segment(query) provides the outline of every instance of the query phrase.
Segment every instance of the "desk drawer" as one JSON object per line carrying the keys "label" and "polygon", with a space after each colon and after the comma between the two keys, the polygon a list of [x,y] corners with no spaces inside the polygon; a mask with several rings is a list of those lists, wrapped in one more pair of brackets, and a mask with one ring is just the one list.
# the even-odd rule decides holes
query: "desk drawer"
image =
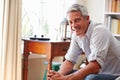
{"label": "desk drawer", "polygon": [[69,44],[60,44],[58,45],[54,45],[52,49],[54,52],[54,56],[59,56],[57,55],[61,56],[65,55],[69,47]]}

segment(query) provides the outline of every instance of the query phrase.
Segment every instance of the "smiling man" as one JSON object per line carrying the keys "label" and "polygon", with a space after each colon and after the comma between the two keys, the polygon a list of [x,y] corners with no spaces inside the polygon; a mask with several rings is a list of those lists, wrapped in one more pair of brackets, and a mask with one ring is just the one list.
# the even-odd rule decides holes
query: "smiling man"
{"label": "smiling man", "polygon": [[[120,42],[118,42],[116,38],[112,36],[112,34],[108,31],[104,25],[100,23],[96,23],[90,20],[90,16],[89,15],[86,7],[82,5],[76,4],[74,4],[68,9],[67,14],[67,18],[72,31],[73,31],[71,42],[69,49],[65,56],[65,60],[60,67],[60,69],[58,72],[52,71],[52,70],[48,72],[47,79],[48,80],[115,80],[119,75],[120,77],[120,68],[117,66],[120,66]],[[85,67],[80,69],[76,71],[73,71],[73,68],[78,58],[84,51],[88,61],[88,63]]]}

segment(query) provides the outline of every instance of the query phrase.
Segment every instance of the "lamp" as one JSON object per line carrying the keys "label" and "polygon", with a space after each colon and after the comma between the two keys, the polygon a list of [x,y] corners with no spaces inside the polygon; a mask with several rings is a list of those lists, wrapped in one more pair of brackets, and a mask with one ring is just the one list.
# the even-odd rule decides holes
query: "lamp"
{"label": "lamp", "polygon": [[72,39],[71,38],[71,32],[70,28],[68,24],[68,21],[65,17],[62,22],[61,20],[59,32],[60,36],[59,36],[61,40],[65,40],[64,41]]}

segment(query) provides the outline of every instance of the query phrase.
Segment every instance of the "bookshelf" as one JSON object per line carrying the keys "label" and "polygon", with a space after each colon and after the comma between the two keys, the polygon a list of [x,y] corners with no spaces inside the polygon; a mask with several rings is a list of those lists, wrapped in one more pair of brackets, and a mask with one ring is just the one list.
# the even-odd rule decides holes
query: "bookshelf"
{"label": "bookshelf", "polygon": [[104,12],[105,19],[105,23],[107,27],[113,34],[114,35],[115,35],[119,36],[120,34],[120,0],[105,0],[105,14]]}

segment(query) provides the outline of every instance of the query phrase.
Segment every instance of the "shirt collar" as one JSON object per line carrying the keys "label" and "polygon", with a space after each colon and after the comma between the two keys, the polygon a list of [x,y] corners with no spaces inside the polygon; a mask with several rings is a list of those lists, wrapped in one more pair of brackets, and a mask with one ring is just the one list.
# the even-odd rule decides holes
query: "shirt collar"
{"label": "shirt collar", "polygon": [[94,24],[91,20],[86,33],[87,38],[90,38],[92,33],[93,28],[93,24]]}

